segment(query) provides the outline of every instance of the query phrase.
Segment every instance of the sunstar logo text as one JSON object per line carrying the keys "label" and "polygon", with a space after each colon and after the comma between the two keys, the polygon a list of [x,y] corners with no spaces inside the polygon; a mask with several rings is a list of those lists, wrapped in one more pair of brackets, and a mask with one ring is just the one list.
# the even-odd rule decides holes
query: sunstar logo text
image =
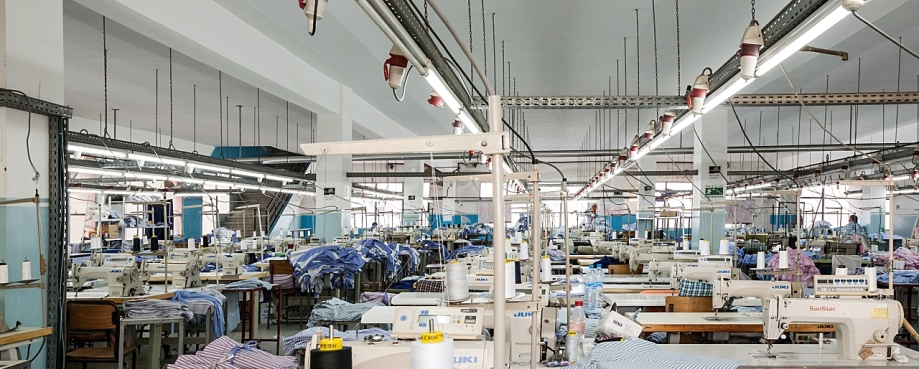
{"label": "sunstar logo text", "polygon": [[836,310],[836,308],[835,307],[821,306],[811,306],[810,305],[809,310],[813,312],[832,312]]}

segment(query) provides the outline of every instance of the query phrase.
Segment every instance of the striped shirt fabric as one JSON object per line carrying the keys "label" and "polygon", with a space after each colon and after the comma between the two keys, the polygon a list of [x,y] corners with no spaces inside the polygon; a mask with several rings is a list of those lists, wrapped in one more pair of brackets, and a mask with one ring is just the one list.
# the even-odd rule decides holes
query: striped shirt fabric
{"label": "striped shirt fabric", "polygon": [[672,353],[661,350],[656,344],[642,339],[633,338],[622,341],[603,342],[597,345],[582,359],[569,367],[571,369],[733,369],[745,364],[741,361],[721,359],[709,357]]}
{"label": "striped shirt fabric", "polygon": [[193,355],[183,355],[178,357],[175,363],[167,366],[168,369],[200,369],[204,368],[227,369],[298,369],[296,358],[288,356],[275,356],[251,346],[255,345],[244,345],[226,336],[217,339]]}

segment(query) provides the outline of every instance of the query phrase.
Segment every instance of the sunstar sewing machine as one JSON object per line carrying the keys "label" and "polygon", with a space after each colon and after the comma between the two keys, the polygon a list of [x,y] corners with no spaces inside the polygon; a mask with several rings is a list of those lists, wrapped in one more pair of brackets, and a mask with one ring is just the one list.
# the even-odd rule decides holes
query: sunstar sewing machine
{"label": "sunstar sewing machine", "polygon": [[801,297],[803,289],[800,283],[784,281],[735,280],[720,279],[713,284],[712,306],[713,310],[721,310],[732,298],[743,297],[756,297],[764,300],[776,297]]}
{"label": "sunstar sewing machine", "polygon": [[[793,323],[814,323],[835,324],[836,330],[838,357],[842,359],[857,360],[887,360],[891,355],[891,348],[895,347],[894,338],[902,322],[902,307],[898,301],[856,298],[817,298],[813,299],[785,298],[777,296],[764,301],[762,317],[764,330],[764,339],[768,345],[767,354],[772,355],[772,343],[783,337],[786,329]],[[849,288],[840,284],[839,288]]]}
{"label": "sunstar sewing machine", "polygon": [[73,276],[73,287],[78,294],[85,281],[92,279],[101,279],[106,280],[108,287],[108,295],[111,297],[122,297],[139,295],[143,292],[141,279],[137,268],[133,265],[125,266],[112,266],[93,267],[79,266],[74,269]]}

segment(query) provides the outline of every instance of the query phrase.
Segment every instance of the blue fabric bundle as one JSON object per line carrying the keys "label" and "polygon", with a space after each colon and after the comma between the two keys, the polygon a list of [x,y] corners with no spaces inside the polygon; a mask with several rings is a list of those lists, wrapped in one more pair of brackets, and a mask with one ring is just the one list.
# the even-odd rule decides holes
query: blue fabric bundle
{"label": "blue fabric bundle", "polygon": [[187,304],[191,300],[204,300],[212,304],[214,308],[213,317],[211,321],[211,330],[214,334],[214,338],[218,338],[224,335],[224,321],[223,302],[214,295],[203,293],[184,290],[175,290],[175,294],[172,300]]}
{"label": "blue fabric bundle", "polygon": [[401,262],[398,250],[393,245],[389,245],[378,239],[365,239],[357,243],[357,247],[360,251],[361,255],[367,260],[374,260],[386,266],[386,277],[391,278],[396,275],[401,268]]}
{"label": "blue fabric bundle", "polygon": [[405,255],[409,256],[408,263],[405,267],[409,273],[413,273],[417,271],[420,263],[420,257],[418,251],[408,245],[396,244],[390,244],[390,246],[394,248],[400,256]]}
{"label": "blue fabric bundle", "polygon": [[453,251],[447,256],[447,260],[455,259],[461,256],[476,256],[481,255],[485,247],[483,246],[464,246]]}
{"label": "blue fabric bundle", "polygon": [[327,274],[331,274],[331,283],[333,287],[338,288],[350,289],[354,288],[354,274],[360,271],[365,262],[359,251],[353,248],[341,248],[337,246],[324,246],[305,251],[294,263],[294,276],[300,285],[302,292],[311,292],[314,296],[318,297],[324,286],[323,276]]}
{"label": "blue fabric bundle", "polygon": [[202,272],[214,272],[219,270],[222,271],[222,266],[218,268],[218,267],[215,262],[208,262],[199,270]]}
{"label": "blue fabric bundle", "polygon": [[[895,270],[893,278],[895,283],[915,283],[919,282],[919,271]],[[878,283],[888,283],[889,279],[889,273],[878,273],[877,278]]]}

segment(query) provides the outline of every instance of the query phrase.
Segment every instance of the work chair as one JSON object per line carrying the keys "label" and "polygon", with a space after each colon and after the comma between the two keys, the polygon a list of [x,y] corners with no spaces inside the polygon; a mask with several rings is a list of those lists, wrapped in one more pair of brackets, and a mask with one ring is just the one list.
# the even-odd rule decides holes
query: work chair
{"label": "work chair", "polygon": [[[108,347],[81,347],[68,351],[65,355],[66,360],[70,362],[82,362],[85,369],[89,363],[116,363],[124,360],[124,356],[116,358],[118,345],[122,344],[122,338],[119,332],[121,313],[117,305],[111,301],[67,301],[67,315],[66,319],[67,337],[92,335],[100,333],[108,337]],[[136,368],[136,358],[138,350],[132,339],[131,345],[124,348],[123,354],[131,353],[131,368]]]}
{"label": "work chair", "polygon": [[[279,293],[284,301],[285,311],[283,314],[285,324],[289,322],[290,315],[288,311],[292,308],[299,308],[299,312],[300,328],[303,328],[305,306],[302,303],[302,296],[299,292],[294,276],[294,266],[287,260],[269,260],[269,282],[278,286],[273,290]],[[300,303],[296,306],[292,306],[286,302],[289,297],[296,297]],[[278,322],[279,324],[283,313],[278,311]]]}

